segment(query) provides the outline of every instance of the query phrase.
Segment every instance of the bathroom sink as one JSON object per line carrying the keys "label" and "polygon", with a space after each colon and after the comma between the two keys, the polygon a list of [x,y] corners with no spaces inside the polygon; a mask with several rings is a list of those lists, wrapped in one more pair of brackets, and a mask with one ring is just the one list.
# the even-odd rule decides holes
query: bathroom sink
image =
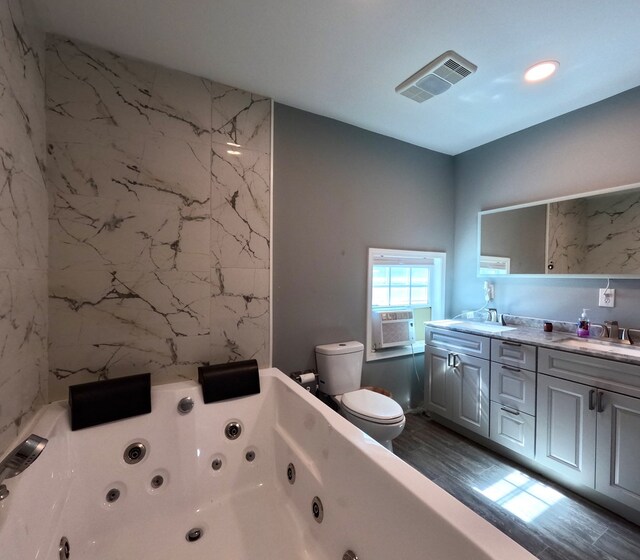
{"label": "bathroom sink", "polygon": [[613,354],[640,357],[640,346],[634,346],[627,343],[591,338],[566,338],[558,341],[563,345],[572,348],[586,350],[588,351],[597,349],[613,353]]}
{"label": "bathroom sink", "polygon": [[504,326],[498,323],[480,322],[456,320],[443,320],[437,322],[437,326],[456,327],[462,327],[489,333],[498,333],[513,330],[516,328]]}

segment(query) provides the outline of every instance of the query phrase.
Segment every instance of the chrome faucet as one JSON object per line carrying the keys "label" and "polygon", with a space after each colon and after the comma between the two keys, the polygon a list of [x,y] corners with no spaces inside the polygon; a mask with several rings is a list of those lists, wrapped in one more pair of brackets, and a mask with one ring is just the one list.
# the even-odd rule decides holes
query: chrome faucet
{"label": "chrome faucet", "polygon": [[603,334],[602,336],[610,340],[620,342],[624,344],[633,344],[633,341],[631,340],[630,331],[633,331],[634,335],[638,334],[636,330],[632,329],[619,327],[618,321],[605,321],[603,328]]}
{"label": "chrome faucet", "polygon": [[616,340],[620,338],[619,334],[619,326],[618,321],[605,321],[605,331],[607,337],[613,339],[617,339]]}
{"label": "chrome faucet", "polygon": [[21,473],[29,467],[38,457],[44,449],[49,440],[33,434],[32,434],[8,454],[0,464],[0,500],[4,499],[9,495],[9,491],[6,486],[2,483],[5,479],[13,477]]}

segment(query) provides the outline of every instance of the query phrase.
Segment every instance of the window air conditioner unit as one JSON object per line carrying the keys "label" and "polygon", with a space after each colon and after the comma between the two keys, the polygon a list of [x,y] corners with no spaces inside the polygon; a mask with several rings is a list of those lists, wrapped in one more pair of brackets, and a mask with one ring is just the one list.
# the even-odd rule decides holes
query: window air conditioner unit
{"label": "window air conditioner unit", "polygon": [[372,310],[372,339],[374,351],[387,348],[410,345],[414,342],[415,338],[413,309],[381,309],[379,310]]}

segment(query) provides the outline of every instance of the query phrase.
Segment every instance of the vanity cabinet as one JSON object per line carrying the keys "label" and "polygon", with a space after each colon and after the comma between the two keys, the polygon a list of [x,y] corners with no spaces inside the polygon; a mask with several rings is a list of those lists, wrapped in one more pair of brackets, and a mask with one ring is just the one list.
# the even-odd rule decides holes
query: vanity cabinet
{"label": "vanity cabinet", "polygon": [[491,370],[490,439],[501,445],[533,460],[535,446],[536,382],[536,346],[493,339],[491,343]]}
{"label": "vanity cabinet", "polygon": [[535,461],[616,500],[640,511],[640,379],[640,367],[587,356],[541,348],[541,370],[563,372],[565,376],[579,380],[562,379],[541,373],[538,377],[537,432]]}
{"label": "vanity cabinet", "polygon": [[485,437],[489,437],[489,419],[490,339],[486,337],[438,329],[427,328],[425,332],[426,336],[425,357],[425,371],[427,375],[425,386],[425,409]]}
{"label": "vanity cabinet", "polygon": [[554,347],[450,330],[445,327],[428,326],[425,331],[425,408],[437,417],[444,418],[519,454],[525,465],[537,464],[550,476],[555,472],[560,480],[571,481],[579,492],[640,524],[640,365],[595,356]]}

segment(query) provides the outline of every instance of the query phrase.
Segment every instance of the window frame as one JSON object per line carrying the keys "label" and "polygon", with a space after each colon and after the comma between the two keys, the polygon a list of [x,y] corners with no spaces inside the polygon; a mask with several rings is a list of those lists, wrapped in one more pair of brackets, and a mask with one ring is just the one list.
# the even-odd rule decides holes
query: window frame
{"label": "window frame", "polygon": [[486,276],[509,275],[510,271],[511,257],[505,257],[481,255],[479,259],[478,277]]}
{"label": "window frame", "polygon": [[[368,253],[366,322],[366,347],[365,358],[367,362],[409,355],[424,352],[424,340],[416,341],[411,345],[379,351],[374,351],[372,344],[372,319],[373,265],[385,265],[383,258],[388,258],[390,262],[385,264],[396,264],[400,261],[407,260],[406,265],[411,266],[411,261],[415,259],[415,265],[421,261],[432,261],[427,264],[431,268],[430,275],[428,301],[432,311],[432,320],[445,319],[446,293],[446,253],[433,251],[369,248]],[[409,305],[401,307],[426,307],[422,305]],[[422,325],[414,325],[414,329],[424,328]]]}

